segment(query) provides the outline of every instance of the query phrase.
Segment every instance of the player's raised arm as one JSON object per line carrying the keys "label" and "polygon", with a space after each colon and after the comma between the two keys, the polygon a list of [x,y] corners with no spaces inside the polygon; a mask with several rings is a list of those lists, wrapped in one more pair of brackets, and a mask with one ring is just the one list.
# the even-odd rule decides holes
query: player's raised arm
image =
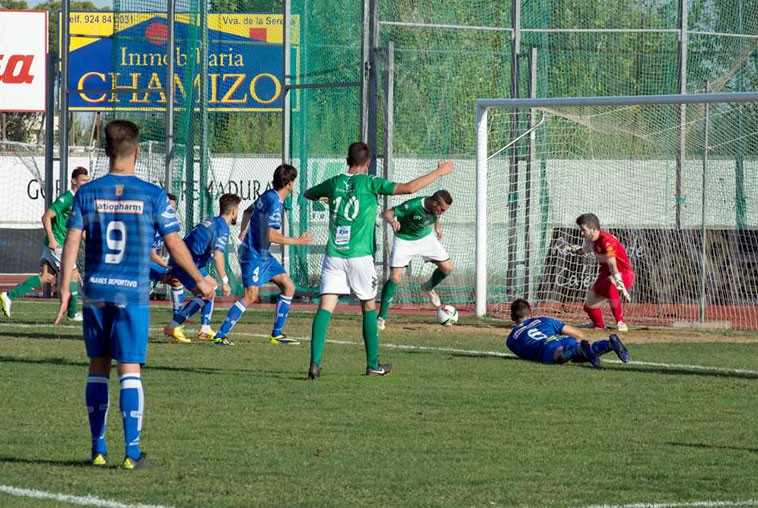
{"label": "player's raised arm", "polygon": [[177,264],[196,282],[196,291],[204,297],[208,299],[212,298],[216,288],[205,280],[196,267],[191,255],[184,242],[177,233],[170,233],[164,236],[165,245],[174,261]]}
{"label": "player's raised arm", "polygon": [[253,212],[253,205],[251,204],[243,213],[242,219],[240,227],[239,240],[243,240],[247,231],[248,226]]}
{"label": "player's raised arm", "polygon": [[59,324],[63,317],[66,313],[71,295],[69,287],[72,279],[72,276],[82,237],[82,230],[70,228],[68,231],[65,242],[61,262],[61,280],[59,288],[60,302],[60,308],[54,322],[55,325]]}
{"label": "player's raised arm", "polygon": [[313,238],[307,231],[302,233],[299,238],[289,237],[281,234],[278,229],[269,227],[268,232],[268,236],[269,242],[284,245],[309,245],[313,243]]}
{"label": "player's raised arm", "polygon": [[452,161],[441,161],[438,165],[436,169],[425,175],[405,183],[398,183],[395,187],[393,195],[412,194],[418,192],[439,178],[448,175],[452,173],[454,165]]}

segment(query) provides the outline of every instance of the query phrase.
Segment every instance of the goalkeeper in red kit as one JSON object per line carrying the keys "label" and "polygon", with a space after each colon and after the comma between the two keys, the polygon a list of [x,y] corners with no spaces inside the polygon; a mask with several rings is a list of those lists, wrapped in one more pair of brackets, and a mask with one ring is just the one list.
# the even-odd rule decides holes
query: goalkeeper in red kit
{"label": "goalkeeper in red kit", "polygon": [[630,296],[628,290],[633,286],[635,275],[625,249],[619,240],[613,235],[601,229],[598,217],[590,213],[579,215],[576,222],[584,238],[583,244],[572,249],[575,254],[586,254],[593,253],[601,267],[596,280],[589,290],[584,305],[584,310],[592,321],[585,326],[591,328],[604,328],[604,324],[601,306],[607,299],[613,315],[617,323],[617,331],[622,332],[627,332],[628,328],[624,321],[621,300],[630,301]]}

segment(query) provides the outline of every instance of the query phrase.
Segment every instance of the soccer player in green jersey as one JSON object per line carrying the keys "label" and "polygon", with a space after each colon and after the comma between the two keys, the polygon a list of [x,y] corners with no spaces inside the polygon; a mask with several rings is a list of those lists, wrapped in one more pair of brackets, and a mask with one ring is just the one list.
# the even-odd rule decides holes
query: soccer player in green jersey
{"label": "soccer player in green jersey", "polygon": [[430,301],[435,308],[440,307],[442,301],[433,289],[453,271],[453,265],[448,254],[440,242],[442,238],[442,230],[439,220],[440,216],[448,210],[453,201],[449,191],[439,190],[431,196],[414,198],[387,210],[384,216],[395,232],[390,262],[391,273],[382,291],[380,311],[377,322],[378,330],[384,330],[386,318],[398,285],[401,281],[404,270],[415,255],[421,255],[425,262],[433,262],[438,266],[427,282],[422,285],[422,290],[428,293]]}
{"label": "soccer player in green jersey", "polygon": [[374,233],[377,211],[378,197],[382,195],[400,195],[418,192],[439,178],[452,173],[454,164],[450,161],[440,162],[436,169],[425,175],[406,183],[397,183],[366,174],[372,158],[366,143],[352,143],[348,149],[347,172],[331,178],[305,191],[304,196],[310,200],[328,199],[330,215],[328,245],[321,271],[319,308],[312,323],[310,367],[307,378],[314,379],[320,376],[322,354],[325,343],[328,325],[340,295],[354,293],[361,302],[363,317],[363,335],[367,361],[366,376],[382,376],[390,373],[392,365],[379,363],[377,320],[375,300],[377,288],[376,270],[374,264]]}
{"label": "soccer player in green jersey", "polygon": [[[21,283],[8,292],[0,293],[0,305],[5,316],[10,318],[13,299],[23,296],[43,284],[53,283],[60,270],[61,257],[63,245],[66,237],[68,220],[71,214],[74,196],[79,188],[89,181],[88,170],[83,167],[78,167],[73,170],[71,177],[71,190],[63,193],[56,199],[42,217],[42,221],[45,232],[44,245],[40,261],[41,271],[39,275],[32,276]],[[71,296],[67,313],[69,320],[82,321],[81,314],[77,312],[77,282],[79,278],[78,273],[74,267],[74,278],[70,286]]]}

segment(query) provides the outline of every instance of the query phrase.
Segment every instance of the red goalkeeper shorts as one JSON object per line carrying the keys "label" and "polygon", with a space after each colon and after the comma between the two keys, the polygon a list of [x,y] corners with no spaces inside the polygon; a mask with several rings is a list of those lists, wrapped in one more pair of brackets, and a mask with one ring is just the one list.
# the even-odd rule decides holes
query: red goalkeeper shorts
{"label": "red goalkeeper shorts", "polygon": [[[601,273],[593,285],[592,290],[596,295],[610,299],[616,299],[620,298],[619,294],[615,286],[612,282],[610,277],[606,274]],[[634,272],[630,271],[621,271],[620,273],[625,286],[629,291],[634,283]]]}

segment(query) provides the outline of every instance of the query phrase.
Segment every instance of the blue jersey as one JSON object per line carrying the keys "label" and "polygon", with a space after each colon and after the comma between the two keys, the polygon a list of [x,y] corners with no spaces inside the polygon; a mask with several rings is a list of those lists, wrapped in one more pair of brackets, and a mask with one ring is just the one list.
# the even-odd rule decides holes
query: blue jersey
{"label": "blue jersey", "polygon": [[179,232],[180,226],[175,212],[163,190],[132,175],[118,175],[108,174],[83,186],[76,194],[68,227],[85,231],[85,274],[83,284],[84,294],[88,300],[122,305],[129,303],[149,304],[149,269],[150,251],[156,231],[162,235]]}
{"label": "blue jersey", "polygon": [[269,228],[281,229],[282,225],[283,205],[278,193],[274,189],[270,189],[265,192],[255,201],[247,232],[239,250],[240,261],[244,262],[254,259],[267,259],[271,257],[269,236],[268,232]]}
{"label": "blue jersey", "polygon": [[507,347],[520,358],[535,361],[539,361],[539,357],[540,351],[544,344],[550,340],[554,339],[561,335],[561,331],[565,325],[561,321],[548,317],[529,318],[513,328],[508,337],[506,343]]}
{"label": "blue jersey", "polygon": [[163,247],[164,247],[164,243],[162,235],[158,232],[156,231],[153,241],[152,246],[152,248],[156,250],[156,253],[160,256],[162,255]]}
{"label": "blue jersey", "polygon": [[228,224],[223,217],[218,216],[211,219],[205,220],[197,225],[184,239],[187,246],[197,267],[202,268],[206,267],[212,259],[214,251],[225,252],[226,246],[230,232]]}

